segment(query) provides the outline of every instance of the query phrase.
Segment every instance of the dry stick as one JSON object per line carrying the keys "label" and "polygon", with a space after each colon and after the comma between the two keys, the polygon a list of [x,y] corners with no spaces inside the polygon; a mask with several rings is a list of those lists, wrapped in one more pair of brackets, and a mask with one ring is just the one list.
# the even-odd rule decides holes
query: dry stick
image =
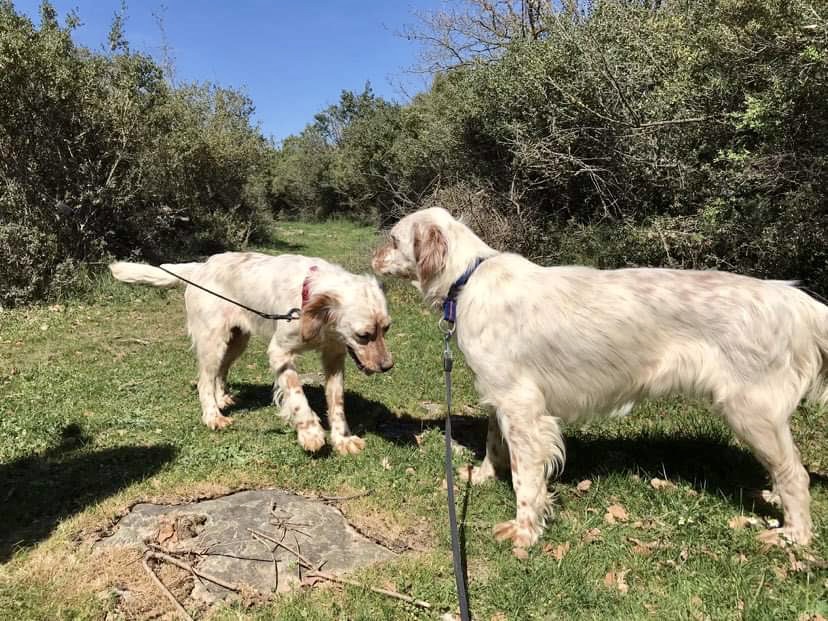
{"label": "dry stick", "polygon": [[195,576],[205,579],[221,587],[237,592],[241,590],[239,586],[235,584],[227,582],[221,579],[196,569],[191,565],[174,557],[164,553],[148,550],[145,554],[145,558],[153,558],[166,561],[183,569],[190,572]]}
{"label": "dry stick", "polygon": [[409,596],[393,591],[365,585],[325,572],[320,571],[319,566],[315,566],[306,558],[298,552],[292,549],[288,546],[262,533],[247,529],[248,531],[272,542],[286,550],[298,558],[299,560],[310,572],[306,574],[306,578],[312,577],[349,585],[368,590],[380,594],[395,598],[422,608],[431,609],[431,604],[422,600],[418,600]]}
{"label": "dry stick", "polygon": [[[146,546],[156,551],[173,555],[215,556],[245,561],[270,562],[269,560],[237,555],[228,553],[216,552],[211,552],[212,545],[205,549],[201,549],[185,548],[170,550],[156,544],[149,543],[145,543]],[[239,541],[229,542],[228,543],[236,544],[255,540],[253,539]]]}
{"label": "dry stick", "polygon": [[[298,576],[300,584],[303,580],[302,571],[302,563],[297,564]],[[295,534],[293,536],[296,545],[297,553],[301,553],[301,548],[297,538]],[[320,569],[322,565],[318,565],[316,569]]]}
{"label": "dry stick", "polygon": [[275,575],[275,588],[278,589],[279,578],[279,574],[277,560],[274,552],[276,548],[275,546],[271,548],[270,544],[265,540],[254,533],[252,533],[253,537],[263,545],[265,546],[270,553],[272,558]]}
{"label": "dry stick", "polygon": [[135,337],[121,336],[117,336],[113,338],[116,340],[126,342],[135,343],[143,345],[148,345],[151,343],[148,340]]}
{"label": "dry stick", "polygon": [[[272,501],[270,507],[270,513],[276,521],[271,523],[281,528],[288,526],[292,527],[299,526],[310,527],[312,524],[302,523],[294,523],[289,521],[292,516],[291,514],[283,515],[279,515],[276,511],[276,505],[275,501]],[[305,533],[294,528],[291,530],[296,530],[302,534],[311,537]]]}
{"label": "dry stick", "polygon": [[143,566],[155,584],[164,594],[174,606],[181,617],[187,621],[194,621],[193,619],[169,589],[161,581],[149,565],[147,561],[147,555],[145,555],[143,559]]}
{"label": "dry stick", "polygon": [[335,502],[349,500],[367,496],[372,494],[374,490],[368,490],[354,494],[345,496],[328,496],[320,495],[316,497],[324,502]]}
{"label": "dry stick", "polygon": [[324,572],[312,570],[306,574],[306,578],[319,578],[333,582],[345,584],[363,589],[367,589],[373,592],[395,598],[419,607],[427,609],[431,609],[431,604],[422,600],[419,600],[397,592],[365,585]]}
{"label": "dry stick", "polygon": [[247,530],[253,534],[257,535],[273,543],[289,552],[299,559],[309,569],[313,570],[318,569],[318,566],[312,563],[299,552],[278,540],[263,533],[248,528]]}

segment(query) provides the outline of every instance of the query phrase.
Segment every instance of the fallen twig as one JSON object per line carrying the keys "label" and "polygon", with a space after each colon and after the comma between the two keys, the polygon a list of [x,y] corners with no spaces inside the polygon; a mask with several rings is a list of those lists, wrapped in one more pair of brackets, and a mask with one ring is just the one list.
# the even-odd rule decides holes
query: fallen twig
{"label": "fallen twig", "polygon": [[[206,549],[181,548],[179,549],[168,549],[156,544],[150,543],[145,543],[146,546],[154,550],[167,554],[185,556],[189,555],[198,556],[217,556],[245,561],[266,562],[271,562],[270,559],[258,558],[221,552],[215,552],[211,551],[212,545]],[[236,544],[240,542],[230,542],[228,543]],[[253,541],[253,539],[243,541]]]}
{"label": "fallen twig", "polygon": [[263,545],[270,552],[272,559],[274,569],[275,577],[275,585],[274,590],[278,589],[279,577],[279,573],[277,561],[276,557],[274,552],[276,548],[276,546],[271,547],[265,539],[254,533],[252,533],[252,536]]}
{"label": "fallen twig", "polygon": [[118,391],[122,391],[142,385],[145,382],[142,380],[135,380],[126,382],[118,386]]}
{"label": "fallen twig", "polygon": [[[302,563],[298,563],[297,566],[298,577],[300,584],[303,580],[302,571]],[[297,551],[298,554],[301,554],[301,547],[295,534],[293,536]]]}
{"label": "fallen twig", "polygon": [[249,528],[247,530],[252,534],[257,535],[273,543],[291,553],[297,558],[309,569],[314,570],[318,569],[319,566],[312,563],[299,552],[270,536]]}
{"label": "fallen twig", "polygon": [[306,574],[306,578],[319,578],[333,582],[345,584],[359,588],[366,589],[379,594],[386,595],[425,609],[431,609],[430,603],[393,591],[365,585],[325,572],[312,570]]}
{"label": "fallen twig", "polygon": [[194,621],[193,619],[170,590],[163,583],[158,577],[149,565],[147,561],[149,557],[156,553],[148,552],[143,556],[143,565],[146,571],[149,575],[154,583],[162,592],[174,606],[181,617],[187,621]]}
{"label": "fallen twig", "polygon": [[367,490],[362,492],[361,492],[350,495],[342,496],[331,496],[319,495],[315,497],[324,502],[337,502],[355,499],[358,498],[370,495],[372,494],[374,490]]}
{"label": "fallen twig", "polygon": [[196,569],[193,566],[170,555],[162,552],[147,550],[145,553],[145,558],[152,558],[166,561],[183,569],[190,572],[195,576],[202,578],[224,588],[237,592],[241,590],[239,586],[235,584],[227,582],[221,579]]}
{"label": "fallen twig", "polygon": [[279,515],[276,511],[276,505],[275,501],[272,501],[270,507],[270,513],[275,520],[270,523],[278,528],[284,529],[283,538],[287,531],[288,530],[297,532],[309,538],[311,538],[309,534],[296,528],[297,526],[310,527],[312,524],[290,522],[291,516],[290,514],[284,515]]}
{"label": "fallen twig", "polygon": [[114,340],[125,342],[134,343],[144,345],[149,345],[151,341],[135,337],[123,336],[115,336]]}
{"label": "fallen twig", "polygon": [[299,552],[271,537],[263,533],[258,532],[251,529],[246,529],[252,534],[257,535],[283,548],[295,556],[300,562],[309,572],[305,574],[305,579],[310,578],[317,578],[353,586],[398,599],[416,606],[427,609],[431,609],[431,604],[422,600],[418,600],[409,596],[397,592],[361,584],[320,570],[321,564],[315,566]]}

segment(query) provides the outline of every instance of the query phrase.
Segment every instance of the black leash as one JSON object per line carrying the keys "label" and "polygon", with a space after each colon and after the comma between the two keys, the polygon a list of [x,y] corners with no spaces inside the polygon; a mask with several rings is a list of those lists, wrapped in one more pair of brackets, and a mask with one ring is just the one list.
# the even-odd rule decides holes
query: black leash
{"label": "black leash", "polygon": [[290,321],[299,319],[301,315],[301,308],[293,308],[284,314],[275,314],[265,313],[249,307],[237,301],[227,297],[189,280],[161,266],[158,266],[159,269],[186,283],[242,308],[263,318],[276,321],[281,320]]}
{"label": "black leash", "polygon": [[444,341],[443,364],[445,378],[447,407],[445,427],[445,469],[448,499],[449,522],[450,528],[454,571],[459,603],[461,621],[470,621],[465,568],[463,561],[457,521],[452,456],[451,404],[452,400],[451,374],[453,366],[453,358],[450,343],[454,330],[453,324],[448,330],[444,331]]}
{"label": "black leash", "polygon": [[465,566],[463,562],[456,512],[452,455],[451,407],[452,399],[451,373],[453,366],[453,358],[450,342],[455,330],[457,296],[472,274],[485,259],[478,257],[451,286],[443,305],[443,316],[439,325],[444,337],[443,365],[446,389],[446,400],[447,410],[445,428],[445,466],[449,515],[454,571],[459,603],[461,621],[471,621],[469,608]]}

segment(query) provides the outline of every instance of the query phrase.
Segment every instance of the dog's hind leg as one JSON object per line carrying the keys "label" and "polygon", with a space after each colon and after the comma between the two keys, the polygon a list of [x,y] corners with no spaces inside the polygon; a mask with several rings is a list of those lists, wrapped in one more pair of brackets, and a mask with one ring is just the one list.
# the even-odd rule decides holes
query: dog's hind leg
{"label": "dog's hind leg", "polygon": [[756,457],[767,469],[771,477],[774,491],[778,496],[784,512],[784,525],[780,532],[793,542],[807,546],[812,537],[812,523],[810,513],[809,476],[802,464],[799,453],[794,443],[789,424],[790,411],[794,408],[788,404],[781,404],[764,388],[743,392],[723,405],[724,416],[737,437],[750,447]]}
{"label": "dog's hind leg", "polygon": [[510,540],[515,547],[528,547],[535,543],[542,532],[547,518],[551,513],[551,500],[547,485],[548,476],[562,465],[564,458],[563,440],[558,419],[546,414],[541,395],[531,402],[523,394],[505,408],[502,403],[498,409],[498,419],[501,431],[507,442],[509,449],[513,488],[516,496],[517,510],[515,519],[496,525],[493,530],[495,538],[499,541]]}
{"label": "dog's hind leg", "polygon": [[315,412],[311,409],[303,392],[301,382],[294,365],[294,355],[286,351],[277,344],[274,337],[271,341],[268,350],[270,365],[276,377],[275,389],[282,394],[280,416],[296,428],[298,435],[298,440],[303,449],[310,452],[316,452],[325,445],[325,435],[319,419]]}
{"label": "dog's hind leg", "polygon": [[250,338],[250,334],[242,331],[238,328],[233,328],[230,333],[229,339],[227,343],[227,347],[221,362],[216,380],[216,401],[220,409],[226,408],[235,404],[235,399],[227,392],[227,379],[230,367],[241,355],[245,350]]}
{"label": "dog's hind leg", "polygon": [[499,474],[508,473],[510,466],[509,449],[501,433],[495,409],[490,408],[488,419],[485,457],[479,466],[471,467],[472,466],[461,467],[458,471],[458,478],[469,481],[473,485],[481,484],[492,479]]}
{"label": "dog's hind leg", "polygon": [[344,406],[344,373],[345,351],[326,351],[322,352],[322,361],[326,378],[325,391],[330,429],[331,445],[341,454],[356,454],[362,451],[366,443],[362,438],[351,434],[345,417]]}
{"label": "dog's hind leg", "polygon": [[220,411],[220,406],[216,398],[216,389],[220,368],[227,349],[227,340],[214,332],[207,331],[198,335],[195,344],[199,368],[198,391],[202,412],[202,421],[211,429],[215,430],[224,428],[233,423],[232,418],[223,416]]}

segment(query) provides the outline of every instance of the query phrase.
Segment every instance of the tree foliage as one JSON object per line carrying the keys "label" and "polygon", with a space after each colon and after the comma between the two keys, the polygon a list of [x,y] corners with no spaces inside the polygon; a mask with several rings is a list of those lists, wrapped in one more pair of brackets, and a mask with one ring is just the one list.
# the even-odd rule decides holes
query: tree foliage
{"label": "tree foliage", "polygon": [[72,43],[72,31],[79,21],[71,14],[63,27],[49,2],[42,3],[40,26],[16,12],[10,2],[0,2],[0,225],[0,305],[60,294],[81,276],[83,266],[115,255],[162,259],[243,243],[267,216],[269,205],[268,168],[271,149],[251,123],[252,103],[241,93],[209,84],[193,84],[174,88],[164,79],[161,68],[150,57],[131,51],[124,37],[122,17],[116,16],[109,36],[109,54],[95,53]]}
{"label": "tree foliage", "polygon": [[354,140],[329,141],[328,160],[349,163],[331,166],[329,176],[338,208],[366,215],[370,206],[381,221],[424,204],[440,204],[462,213],[497,244],[552,262],[581,261],[605,266],[660,265],[738,270],[766,277],[804,278],[828,291],[828,207],[826,203],[828,152],[828,23],[825,3],[806,0],[601,0],[570,2],[462,0],[418,25],[435,71],[431,88],[402,107],[371,107],[344,125],[343,137],[354,127]]}
{"label": "tree foliage", "polygon": [[453,0],[404,32],[423,45],[423,69],[432,73],[431,87],[404,105],[379,98],[367,84],[361,92],[342,91],[338,102],[317,114],[304,130],[273,147],[251,123],[252,102],[239,92],[208,84],[172,85],[157,62],[128,48],[122,16],[114,19],[107,53],[95,53],[73,44],[74,14],[62,26],[52,6],[44,2],[39,27],[16,12],[9,0],[0,0],[0,279],[0,305],[57,294],[90,264],[116,255],[158,259],[242,245],[271,214],[311,219],[340,214],[386,224],[411,209],[440,204],[463,216],[496,246],[522,252],[547,263],[584,262],[603,266],[658,265],[736,270],[765,277],[802,278],[828,293],[828,187],[828,17],[822,0]]}

